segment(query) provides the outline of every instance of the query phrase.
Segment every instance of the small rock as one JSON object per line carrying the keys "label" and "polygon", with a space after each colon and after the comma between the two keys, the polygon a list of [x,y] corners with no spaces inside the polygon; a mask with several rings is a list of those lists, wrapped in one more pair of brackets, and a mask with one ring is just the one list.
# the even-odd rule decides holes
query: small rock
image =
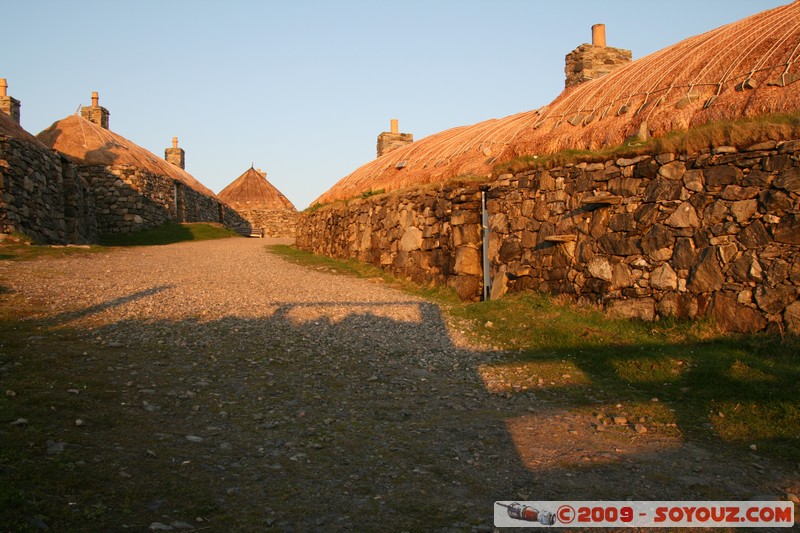
{"label": "small rock", "polygon": [[9,389],[5,391],[5,396],[11,398],[16,397],[17,393],[14,391]]}
{"label": "small rock", "polygon": [[80,391],[77,389],[76,389],[72,388],[74,389],[69,389],[66,391],[70,394],[75,394],[75,395],[79,394]]}
{"label": "small rock", "polygon": [[174,529],[172,526],[158,522],[154,522],[149,526],[149,530],[154,531],[173,531]]}
{"label": "small rock", "polygon": [[800,499],[796,494],[789,492],[788,491],[785,495],[786,500],[796,504],[800,504]]}
{"label": "small rock", "polygon": [[655,397],[651,399],[651,402],[655,403],[659,402],[659,399]]}
{"label": "small rock", "polygon": [[190,442],[199,443],[203,442],[203,438],[198,436],[191,435],[187,435],[185,438]]}
{"label": "small rock", "polygon": [[485,324],[485,327],[488,328],[492,328],[494,326],[493,322],[489,321],[488,320]]}
{"label": "small rock", "polygon": [[751,444],[749,447],[749,449],[753,451],[757,451],[757,446],[755,444]]}
{"label": "small rock", "polygon": [[51,455],[55,455],[63,452],[66,445],[66,443],[62,442],[56,442],[48,439],[47,444],[47,453]]}
{"label": "small rock", "polygon": [[194,529],[195,527],[191,524],[181,521],[173,521],[170,525],[175,528],[185,530]]}
{"label": "small rock", "polygon": [[647,432],[648,431],[646,427],[644,425],[640,424],[636,424],[634,427],[634,429],[637,433],[642,434]]}
{"label": "small rock", "polygon": [[626,417],[620,416],[616,416],[612,419],[616,425],[627,425],[628,421]]}
{"label": "small rock", "polygon": [[596,431],[601,432],[602,432],[606,431],[606,427],[602,424],[597,424],[595,427]]}
{"label": "small rock", "polygon": [[75,425],[78,426],[83,426],[85,423],[83,419],[76,419],[75,421]]}
{"label": "small rock", "polygon": [[18,418],[18,419],[10,423],[10,425],[18,427],[27,426],[29,422],[28,421],[27,419],[23,418]]}

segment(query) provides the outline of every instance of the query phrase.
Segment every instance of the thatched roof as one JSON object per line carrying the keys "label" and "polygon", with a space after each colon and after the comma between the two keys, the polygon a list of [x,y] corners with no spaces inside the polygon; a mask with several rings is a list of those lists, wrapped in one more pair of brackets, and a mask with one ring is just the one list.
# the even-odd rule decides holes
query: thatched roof
{"label": "thatched roof", "polygon": [[25,140],[33,143],[39,146],[43,146],[41,142],[37,140],[34,136],[25,130],[14,120],[7,114],[0,112],[0,135],[4,135],[19,139]]}
{"label": "thatched roof", "polygon": [[800,60],[800,2],[793,2],[691,38],[635,61],[603,77],[567,89],[551,104],[540,109],[441,132],[394,151],[363,166],[341,180],[316,201],[325,202],[348,198],[368,190],[393,190],[413,185],[442,181],[464,174],[488,175],[494,165],[522,155],[547,155],[567,148],[592,150],[621,144],[641,131],[655,137],[676,129],[686,129],[719,119],[734,119],[781,112],[792,112],[800,109]]}
{"label": "thatched roof", "polygon": [[221,200],[237,210],[272,209],[295,210],[294,206],[281,192],[268,182],[265,175],[251,167],[221,191],[218,196]]}
{"label": "thatched roof", "polygon": [[37,135],[38,139],[46,145],[64,154],[72,161],[82,165],[116,166],[128,165],[139,168],[174,179],[195,190],[210,197],[216,197],[213,192],[184,170],[170,163],[117,134],[101,127],[77,115],[71,115],[55,123]]}

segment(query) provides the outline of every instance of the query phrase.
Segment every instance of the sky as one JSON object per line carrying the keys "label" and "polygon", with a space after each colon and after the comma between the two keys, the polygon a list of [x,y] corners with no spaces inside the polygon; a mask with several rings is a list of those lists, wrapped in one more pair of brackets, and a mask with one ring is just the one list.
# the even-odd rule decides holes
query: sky
{"label": "sky", "polygon": [[408,0],[391,2],[378,0],[225,0],[138,0],[132,1],[0,0],[0,78],[8,79],[8,94],[21,101],[21,125],[34,135],[91,102],[91,91],[99,91],[101,105],[110,110],[110,129],[161,157],[175,135],[186,152],[186,171],[217,193],[253,165],[268,172],[267,178],[301,210],[345,176],[376,157],[376,137],[397,117],[401,132],[414,134],[415,141],[446,129],[539,108],[555,99],[564,88],[564,56],[582,43],[591,42],[591,25],[605,23],[608,46],[631,49],[635,60],[696,34],[790,2],[786,0],[672,0],[658,3],[623,0]]}

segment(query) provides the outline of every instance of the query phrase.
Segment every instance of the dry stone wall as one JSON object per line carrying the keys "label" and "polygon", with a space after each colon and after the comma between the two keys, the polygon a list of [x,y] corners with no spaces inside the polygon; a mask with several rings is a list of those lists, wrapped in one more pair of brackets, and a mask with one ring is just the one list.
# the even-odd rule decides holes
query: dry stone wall
{"label": "dry stone wall", "polygon": [[474,185],[444,185],[411,191],[403,195],[385,194],[324,207],[316,211],[303,213],[298,225],[297,244],[301,248],[334,257],[353,258],[382,267],[398,275],[424,284],[430,282],[453,285],[463,298],[468,299],[480,294],[480,193]]}
{"label": "dry stone wall", "polygon": [[51,243],[83,243],[93,241],[96,237],[96,226],[93,200],[75,166],[57,154],[43,147],[22,139],[0,136],[0,233],[22,232],[36,241]]}
{"label": "dry stone wall", "polygon": [[123,233],[142,230],[160,225],[169,220],[180,222],[221,222],[220,202],[216,199],[200,193],[170,178],[128,165],[121,165],[112,167],[92,166],[79,166],[81,174],[88,182],[95,197],[98,229],[100,233]]}
{"label": "dry stone wall", "polygon": [[[726,330],[744,332],[767,331],[800,333],[800,142],[764,143],[741,150],[724,146],[695,155],[669,154],[584,163],[502,176],[488,185],[489,241],[493,298],[507,291],[531,290],[568,295],[578,302],[601,304],[615,315],[652,320],[662,317],[693,318],[711,316]],[[432,281],[454,285],[463,298],[477,298],[481,291],[479,190],[477,184],[458,187],[442,187],[337,204],[303,215],[296,242],[305,249],[337,257],[353,257],[382,266],[423,283]]]}
{"label": "dry stone wall", "polygon": [[270,209],[252,209],[250,210],[240,210],[237,212],[240,218],[239,223],[226,222],[226,224],[244,234],[248,234],[252,232],[258,232],[263,230],[264,237],[279,238],[295,238],[298,218],[298,212],[294,210]]}

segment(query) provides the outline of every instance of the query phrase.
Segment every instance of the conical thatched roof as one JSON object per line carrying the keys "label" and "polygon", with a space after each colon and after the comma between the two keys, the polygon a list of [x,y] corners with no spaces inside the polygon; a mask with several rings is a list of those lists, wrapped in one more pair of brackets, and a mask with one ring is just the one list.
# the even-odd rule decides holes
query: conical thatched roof
{"label": "conical thatched roof", "polygon": [[28,141],[40,146],[43,146],[41,142],[37,140],[34,136],[25,130],[14,120],[7,114],[0,112],[0,135],[6,135],[11,137]]}
{"label": "conical thatched roof", "polygon": [[37,135],[38,139],[46,145],[64,154],[77,164],[107,166],[129,165],[174,179],[199,192],[211,197],[216,197],[214,193],[181,168],[171,164],[132,142],[77,115],[71,115],[55,123]]}
{"label": "conical thatched roof", "polygon": [[235,209],[240,210],[267,209],[274,209],[295,210],[294,205],[266,179],[265,175],[251,167],[221,191],[218,195],[220,199]]}
{"label": "conical thatched roof", "polygon": [[367,190],[392,190],[419,184],[441,181],[464,174],[488,175],[494,165],[522,155],[545,155],[565,149],[594,149],[621,144],[642,130],[655,137],[676,129],[686,129],[719,119],[734,119],[778,112],[791,112],[800,109],[800,2],[796,1],[691,38],[631,63],[604,77],[569,88],[549,105],[540,109],[441,132],[394,151],[363,166],[341,180],[316,201],[325,202],[348,198]]}

